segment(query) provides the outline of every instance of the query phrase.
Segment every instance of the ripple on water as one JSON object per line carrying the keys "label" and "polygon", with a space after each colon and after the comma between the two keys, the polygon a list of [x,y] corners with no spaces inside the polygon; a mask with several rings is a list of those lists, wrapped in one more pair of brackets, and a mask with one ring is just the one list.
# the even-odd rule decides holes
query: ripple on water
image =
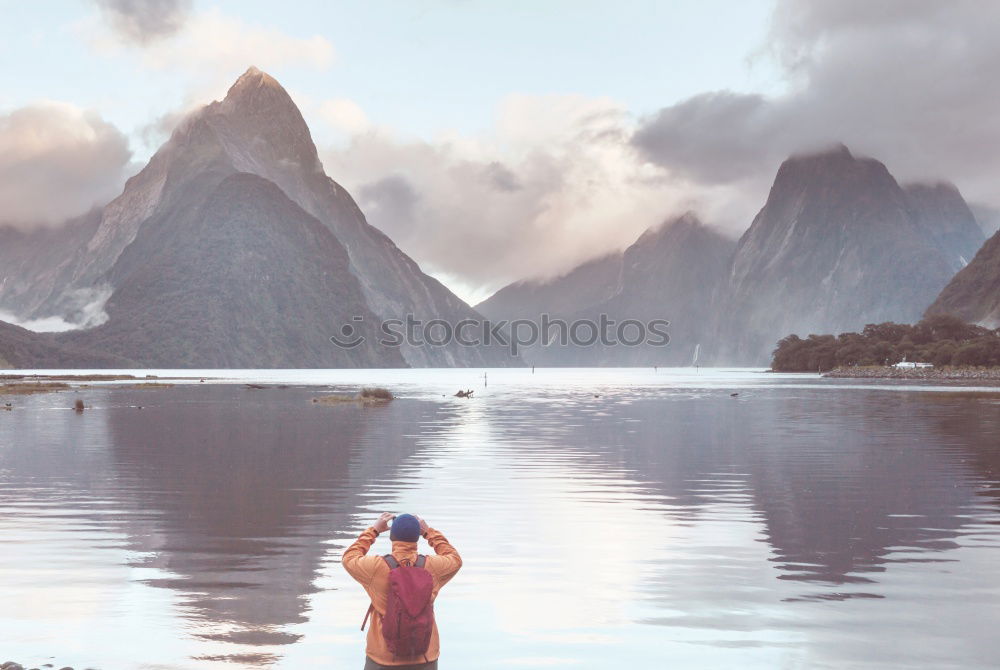
{"label": "ripple on water", "polygon": [[990,623],[999,619],[1000,457],[994,436],[1000,428],[1000,407],[991,393],[930,392],[860,384],[823,385],[809,378],[711,372],[567,371],[561,376],[500,371],[470,400],[450,398],[461,377],[457,371],[369,372],[404,397],[384,408],[315,407],[312,388],[247,390],[210,384],[151,391],[89,389],[87,413],[58,412],[58,395],[28,397],[0,421],[0,572],[10,607],[0,608],[0,623],[10,655],[30,661],[42,650],[81,667],[345,667],[359,658],[364,597],[339,566],[339,554],[379,511],[418,511],[461,549],[466,565],[438,602],[447,661],[457,667],[541,667],[557,662],[585,668],[664,661],[680,667],[988,666],[1000,664]]}

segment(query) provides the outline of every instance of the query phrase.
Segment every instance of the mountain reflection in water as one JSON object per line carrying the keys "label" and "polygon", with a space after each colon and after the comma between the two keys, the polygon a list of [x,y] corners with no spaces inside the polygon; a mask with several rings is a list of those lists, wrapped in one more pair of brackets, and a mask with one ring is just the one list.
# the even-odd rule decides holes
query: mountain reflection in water
{"label": "mountain reflection in water", "polygon": [[0,531],[5,539],[0,581],[16,605],[0,610],[5,656],[94,667],[351,667],[363,656],[363,596],[339,567],[340,552],[381,509],[420,512],[450,537],[467,561],[438,604],[447,667],[604,667],[625,660],[707,667],[917,667],[927,663],[980,668],[1000,662],[990,629],[1000,613],[1000,577],[992,567],[1000,558],[1000,394],[853,388],[780,382],[759,386],[603,384],[595,390],[524,383],[481,390],[472,401],[440,396],[429,371],[426,386],[396,389],[402,398],[383,407],[314,406],[315,389],[196,385],[159,389],[86,389],[87,412],[68,412],[73,393],[26,397],[0,421]]}

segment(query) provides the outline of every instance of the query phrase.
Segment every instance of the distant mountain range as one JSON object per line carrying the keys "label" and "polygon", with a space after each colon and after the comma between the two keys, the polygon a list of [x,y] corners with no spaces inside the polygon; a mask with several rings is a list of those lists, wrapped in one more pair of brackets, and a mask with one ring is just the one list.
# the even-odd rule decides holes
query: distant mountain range
{"label": "distant mountain range", "polygon": [[[106,311],[106,321],[94,327],[46,336],[55,345],[115,356],[145,367],[316,367],[491,366],[510,364],[503,348],[447,346],[380,346],[378,326],[384,319],[441,319],[451,323],[480,316],[436,280],[427,275],[385,235],[368,224],[350,194],[325,174],[306,123],[285,90],[270,76],[252,67],[235,82],[224,99],[191,113],[113,202],[57,230],[25,234],[10,230],[2,232],[0,308],[27,320],[58,316],[92,327]],[[329,341],[345,324],[367,340],[355,348],[338,348]]]}
{"label": "distant mountain range", "polygon": [[491,318],[536,318],[540,311],[591,318],[601,312],[616,320],[660,318],[670,320],[671,343],[666,349],[578,347],[571,353],[558,346],[528,351],[525,357],[540,364],[643,365],[689,364],[697,360],[704,364],[766,365],[778,340],[787,335],[860,330],[866,323],[888,321],[914,322],[983,244],[984,233],[956,187],[945,183],[899,185],[880,161],[855,157],[845,146],[838,146],[824,152],[791,157],[780,166],[766,203],[739,241],[733,245],[689,214],[644,234],[627,252],[591,261],[556,279],[512,283],[475,307]]}
{"label": "distant mountain range", "polygon": [[[870,322],[918,320],[923,313],[949,312],[985,324],[1000,324],[1000,236],[983,245],[989,209],[978,208],[980,222],[954,186],[943,182],[900,185],[880,161],[854,156],[845,146],[789,158],[780,166],[764,206],[738,241],[729,239],[689,212],[648,230],[623,252],[608,253],[553,279],[518,281],[472,308],[426,274],[384,234],[370,225],[350,195],[324,172],[304,119],[284,89],[268,75],[252,67],[236,81],[225,97],[190,114],[116,199],[59,227],[28,232],[0,227],[0,309],[23,323],[59,318],[77,327],[63,333],[37,333],[0,323],[0,363],[22,367],[250,367],[352,367],[552,365],[764,365],[780,337],[857,330]],[[530,345],[519,360],[500,347],[381,345],[378,324],[390,319],[440,320],[454,325],[463,319],[538,320],[541,314],[567,321],[669,320],[670,345],[606,346],[551,343]],[[364,335],[364,342],[352,348],[335,347],[328,338],[346,333],[345,340]]]}

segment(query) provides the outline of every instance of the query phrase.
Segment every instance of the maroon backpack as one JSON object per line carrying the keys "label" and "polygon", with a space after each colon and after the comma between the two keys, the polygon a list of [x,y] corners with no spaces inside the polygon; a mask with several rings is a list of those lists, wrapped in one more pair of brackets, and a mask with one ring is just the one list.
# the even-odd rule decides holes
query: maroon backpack
{"label": "maroon backpack", "polygon": [[424,568],[426,557],[419,554],[414,565],[402,565],[390,554],[383,557],[390,569],[386,611],[382,618],[382,635],[390,652],[396,657],[411,658],[425,655],[430,643],[434,622],[432,595],[433,591],[433,576]]}

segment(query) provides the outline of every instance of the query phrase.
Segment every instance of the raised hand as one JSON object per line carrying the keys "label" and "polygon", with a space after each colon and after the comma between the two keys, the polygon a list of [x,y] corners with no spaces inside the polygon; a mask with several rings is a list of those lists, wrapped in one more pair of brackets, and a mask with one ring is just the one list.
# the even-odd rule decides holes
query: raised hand
{"label": "raised hand", "polygon": [[380,533],[384,532],[389,529],[390,522],[395,518],[394,514],[387,512],[383,512],[373,525],[373,528]]}
{"label": "raised hand", "polygon": [[421,535],[423,535],[427,532],[429,527],[427,523],[423,519],[422,517],[415,515],[419,522]]}

